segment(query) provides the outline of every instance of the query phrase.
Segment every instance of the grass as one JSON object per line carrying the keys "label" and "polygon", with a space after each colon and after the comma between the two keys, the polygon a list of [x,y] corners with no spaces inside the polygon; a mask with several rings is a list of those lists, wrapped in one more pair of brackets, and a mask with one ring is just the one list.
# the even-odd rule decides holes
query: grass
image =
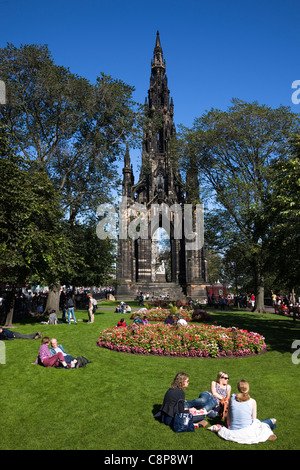
{"label": "grass", "polygon": [[[104,302],[98,308],[93,325],[81,320],[78,324],[50,326],[37,323],[15,323],[16,330],[25,333],[41,331],[44,336],[55,337],[71,355],[84,355],[92,362],[85,368],[69,371],[32,365],[36,358],[40,344],[39,340],[14,340],[5,343],[6,364],[0,364],[1,419],[0,424],[1,439],[0,450],[103,450],[107,451],[144,450],[154,451],[225,450],[295,450],[300,448],[298,392],[299,372],[300,365],[293,365],[291,344],[295,340],[300,339],[300,323],[288,318],[270,314],[257,314],[241,311],[212,311],[212,320],[223,326],[234,326],[258,332],[265,336],[269,351],[261,356],[230,359],[206,359],[134,356],[98,348],[96,343],[101,330],[116,323],[123,315],[129,324],[130,314],[114,314],[114,303]],[[166,391],[177,372],[184,371],[190,375],[190,384],[186,392],[186,398],[191,399],[208,389],[220,370],[227,371],[234,392],[239,380],[243,378],[250,382],[250,393],[258,402],[258,419],[277,417],[276,441],[268,441],[257,445],[245,446],[224,441],[205,429],[200,429],[193,433],[176,434],[166,427],[153,419],[152,412],[158,409]],[[76,319],[87,320],[87,311],[76,311]],[[138,304],[132,301],[133,310]]]}

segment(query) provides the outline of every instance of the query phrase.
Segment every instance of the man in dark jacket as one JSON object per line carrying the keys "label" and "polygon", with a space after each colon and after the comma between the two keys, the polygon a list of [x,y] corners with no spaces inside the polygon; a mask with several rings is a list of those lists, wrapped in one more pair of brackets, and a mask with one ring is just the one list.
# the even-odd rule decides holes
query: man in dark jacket
{"label": "man in dark jacket", "polygon": [[42,335],[40,332],[26,335],[18,332],[12,332],[11,330],[4,328],[0,327],[0,340],[4,340],[23,339],[38,339],[42,337]]}

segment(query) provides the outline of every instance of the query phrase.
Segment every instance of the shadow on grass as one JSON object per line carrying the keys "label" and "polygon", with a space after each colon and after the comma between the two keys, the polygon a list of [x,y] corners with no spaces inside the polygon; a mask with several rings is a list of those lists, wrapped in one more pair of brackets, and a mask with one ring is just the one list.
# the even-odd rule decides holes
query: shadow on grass
{"label": "shadow on grass", "polygon": [[269,350],[274,350],[280,352],[280,353],[291,352],[291,346],[293,341],[298,338],[300,339],[300,322],[298,321],[294,322],[293,319],[273,314],[261,314],[251,313],[247,311],[211,311],[212,319],[212,323],[215,323],[224,327],[229,327],[234,326],[238,328],[259,333],[263,335]]}

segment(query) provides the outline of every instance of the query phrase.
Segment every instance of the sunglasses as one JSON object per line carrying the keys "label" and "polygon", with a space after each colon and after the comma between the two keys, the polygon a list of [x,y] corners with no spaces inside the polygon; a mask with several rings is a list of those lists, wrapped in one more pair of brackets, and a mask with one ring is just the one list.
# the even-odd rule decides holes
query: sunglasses
{"label": "sunglasses", "polygon": [[229,380],[229,377],[220,377],[225,380]]}

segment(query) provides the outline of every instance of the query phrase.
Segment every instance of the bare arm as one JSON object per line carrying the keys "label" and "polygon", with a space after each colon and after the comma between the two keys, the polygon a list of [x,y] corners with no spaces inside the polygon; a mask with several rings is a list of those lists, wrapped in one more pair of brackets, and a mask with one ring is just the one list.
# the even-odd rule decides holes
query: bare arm
{"label": "bare arm", "polygon": [[252,399],[251,398],[251,402],[250,405],[252,409],[252,420],[255,420],[257,417],[257,405],[256,400]]}

